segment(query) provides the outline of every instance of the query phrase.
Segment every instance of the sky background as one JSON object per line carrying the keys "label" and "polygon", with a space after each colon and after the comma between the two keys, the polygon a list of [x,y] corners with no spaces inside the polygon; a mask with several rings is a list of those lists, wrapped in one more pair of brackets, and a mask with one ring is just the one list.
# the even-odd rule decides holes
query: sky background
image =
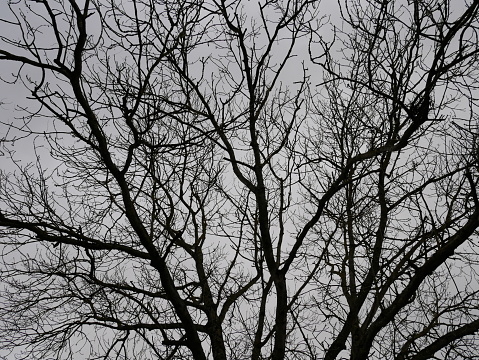
{"label": "sky background", "polygon": [[[53,169],[57,163],[51,159],[48,148],[43,140],[43,131],[53,130],[50,119],[35,119],[35,121],[29,124],[29,130],[38,131],[38,135],[18,140],[13,143],[0,143],[0,169],[7,172],[13,171],[16,167],[9,161],[2,161],[13,155],[15,159],[21,159],[20,165],[24,165],[30,161],[34,161],[36,156],[41,155],[41,167]],[[0,142],[6,134],[8,127],[7,123],[12,121],[19,127],[23,127],[22,112],[18,109],[25,107],[32,109],[39,108],[35,101],[25,100],[30,95],[21,84],[9,85],[0,83]],[[302,75],[301,68],[302,60],[308,62],[307,43],[300,42],[296,47],[297,57],[292,59],[285,70],[282,80],[286,83],[292,84]],[[324,19],[325,25],[321,33],[327,37],[332,25],[338,25],[337,8],[335,2],[323,1],[324,14],[331,17]],[[19,65],[3,61],[0,64],[0,75],[9,82],[12,78],[11,73],[15,73]],[[311,74],[313,84],[320,82],[320,69],[309,64],[307,66]],[[9,23],[0,23],[0,33],[4,36],[14,36]],[[256,4],[252,1],[245,3],[248,11],[254,13],[257,9]],[[5,1],[0,1],[0,17],[8,13]],[[21,130],[10,130],[9,136],[14,134],[21,137]],[[10,149],[11,153],[7,153],[6,148]],[[7,21],[12,19],[7,17]],[[313,79],[317,76],[317,80]]]}

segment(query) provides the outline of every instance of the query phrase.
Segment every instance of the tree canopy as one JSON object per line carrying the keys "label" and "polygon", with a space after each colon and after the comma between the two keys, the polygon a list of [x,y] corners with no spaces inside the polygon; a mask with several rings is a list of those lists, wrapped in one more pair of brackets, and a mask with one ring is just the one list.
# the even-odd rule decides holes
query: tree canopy
{"label": "tree canopy", "polygon": [[2,99],[0,187],[0,356],[9,359],[353,359],[473,359],[479,354],[478,197],[479,0],[340,0],[336,3],[307,0],[67,0],[10,0],[1,6],[0,76],[13,96]]}

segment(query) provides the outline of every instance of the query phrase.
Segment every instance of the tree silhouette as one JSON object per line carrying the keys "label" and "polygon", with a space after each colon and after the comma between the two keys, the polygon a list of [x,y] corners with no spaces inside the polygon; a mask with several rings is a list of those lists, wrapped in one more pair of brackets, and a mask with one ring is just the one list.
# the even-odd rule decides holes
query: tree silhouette
{"label": "tree silhouette", "polygon": [[0,330],[1,356],[22,359],[412,359],[472,359],[478,354],[479,304],[477,229],[479,225],[477,122],[479,63],[479,1],[424,0],[418,1],[339,1],[335,9],[331,3],[310,1],[88,0],[10,1],[2,14],[0,58],[5,66],[0,72],[9,89],[27,89],[29,98],[17,101],[15,118],[2,118],[2,170],[0,174],[1,295]]}

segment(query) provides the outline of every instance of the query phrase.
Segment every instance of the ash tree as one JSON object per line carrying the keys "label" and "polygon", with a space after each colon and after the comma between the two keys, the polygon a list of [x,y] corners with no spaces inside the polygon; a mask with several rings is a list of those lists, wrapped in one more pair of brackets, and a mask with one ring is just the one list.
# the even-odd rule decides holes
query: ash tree
{"label": "ash tree", "polygon": [[2,4],[0,46],[2,88],[9,91],[2,101],[0,196],[0,348],[5,359],[433,359],[473,359],[479,352],[479,301],[477,231],[479,225],[478,170],[479,0],[358,1],[342,0],[337,3],[300,0],[256,1],[224,0],[67,0],[17,0]]}

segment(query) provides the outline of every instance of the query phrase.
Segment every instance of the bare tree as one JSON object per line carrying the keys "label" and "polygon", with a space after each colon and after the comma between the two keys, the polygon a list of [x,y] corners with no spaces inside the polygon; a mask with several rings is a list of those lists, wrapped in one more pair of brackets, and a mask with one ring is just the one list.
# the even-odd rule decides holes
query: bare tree
{"label": "bare tree", "polygon": [[23,359],[369,359],[473,359],[479,352],[479,300],[477,234],[479,224],[477,122],[479,1],[440,0],[402,1],[339,1],[336,12],[329,4],[302,0],[267,1],[125,0],[98,1],[20,0],[8,2],[9,13],[3,13],[0,53],[3,80],[28,90],[29,98],[18,102],[16,119],[2,119],[2,168],[0,175],[1,294],[0,343],[5,355]]}

